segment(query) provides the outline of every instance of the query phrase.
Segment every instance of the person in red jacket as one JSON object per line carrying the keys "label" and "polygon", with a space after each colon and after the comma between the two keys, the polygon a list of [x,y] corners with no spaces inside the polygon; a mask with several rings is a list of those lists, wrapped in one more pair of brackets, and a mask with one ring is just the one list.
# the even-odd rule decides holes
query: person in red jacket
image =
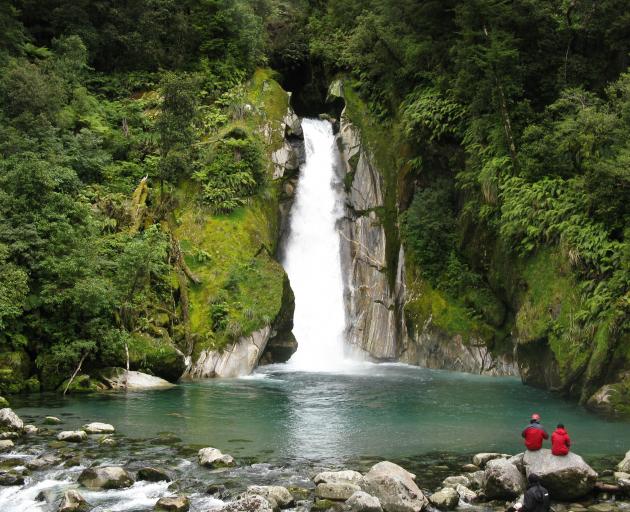
{"label": "person in red jacket", "polygon": [[570,449],[571,441],[569,436],[563,424],[558,424],[556,429],[553,433],[551,438],[552,446],[552,454],[558,456],[564,456],[568,454]]}
{"label": "person in red jacket", "polygon": [[522,436],[525,440],[525,445],[528,450],[532,451],[536,451],[541,449],[544,440],[550,438],[540,423],[540,415],[534,413],[531,418],[530,423],[522,432]]}

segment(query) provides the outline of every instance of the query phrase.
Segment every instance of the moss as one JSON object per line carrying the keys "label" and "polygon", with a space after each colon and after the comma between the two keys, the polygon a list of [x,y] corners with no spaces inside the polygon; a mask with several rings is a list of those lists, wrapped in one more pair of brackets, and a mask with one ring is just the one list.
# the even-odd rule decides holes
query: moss
{"label": "moss", "polygon": [[581,306],[581,299],[575,279],[561,255],[551,249],[547,249],[536,254],[524,263],[522,272],[525,288],[518,299],[519,306],[516,316],[515,324],[518,342],[522,344],[543,339],[547,339],[559,367],[561,376],[565,378],[588,362],[590,352],[587,348],[591,335],[579,326],[575,316]]}
{"label": "moss", "polygon": [[417,268],[411,264],[408,268],[407,279],[408,301],[405,306],[407,320],[412,322],[415,330],[420,331],[429,320],[433,326],[443,331],[450,336],[460,335],[466,344],[474,340],[483,340],[487,344],[491,345],[495,335],[495,330],[484,322],[473,317],[470,310],[455,299],[451,298],[441,291],[433,288],[428,282],[417,275]]}
{"label": "moss", "polygon": [[[177,193],[179,206],[172,223],[174,231],[181,244],[186,263],[202,283],[190,285],[188,290],[190,326],[195,345],[192,356],[194,360],[206,348],[221,349],[242,335],[248,335],[273,321],[281,308],[284,270],[273,257],[278,243],[280,182],[271,179],[273,168],[271,153],[282,145],[284,137],[282,122],[289,105],[287,94],[274,79],[271,70],[260,69],[255,72],[244,93],[244,100],[252,106],[251,112],[225,126],[222,133],[234,132],[237,128],[262,135],[268,163],[268,177],[266,185],[247,205],[226,215],[212,215],[199,205],[199,187],[193,182],[182,183]],[[220,305],[222,319],[218,324],[212,317],[213,305]]]}
{"label": "moss", "polygon": [[130,368],[161,377],[172,382],[177,381],[182,374],[185,368],[185,364],[183,356],[168,339],[153,338],[146,335],[138,334],[132,336],[129,342],[129,346]]}
{"label": "moss", "polygon": [[1,396],[0,397],[0,408],[5,408],[10,407],[9,401],[5,398]]}
{"label": "moss", "polygon": [[26,352],[18,350],[19,351],[12,351],[0,352],[0,393],[13,394],[20,393],[26,390],[26,382],[30,374],[31,366],[30,358]]}
{"label": "moss", "polygon": [[[89,393],[98,391],[99,387],[96,381],[92,380],[89,375],[81,374],[82,375],[77,375],[68,388],[67,393],[74,394],[78,394]],[[67,379],[59,386],[58,391],[63,392],[68,384],[69,379]]]}

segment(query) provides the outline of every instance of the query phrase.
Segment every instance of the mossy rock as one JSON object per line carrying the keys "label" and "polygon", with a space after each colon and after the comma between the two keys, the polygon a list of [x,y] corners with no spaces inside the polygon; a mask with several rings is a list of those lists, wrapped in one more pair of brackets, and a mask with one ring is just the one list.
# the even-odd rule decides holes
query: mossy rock
{"label": "mossy rock", "polygon": [[185,362],[184,357],[169,340],[153,338],[145,335],[135,335],[129,343],[130,369],[139,371],[157,376],[172,382],[176,382],[181,376],[185,369]]}
{"label": "mossy rock", "polygon": [[[67,393],[75,394],[90,393],[99,391],[99,386],[98,382],[94,380],[88,375],[83,374],[76,376],[68,388]],[[63,392],[68,384],[69,379],[67,379],[59,386],[58,391]]]}
{"label": "mossy rock", "polygon": [[0,398],[0,408],[5,408],[10,407],[9,401],[3,397],[1,395]]}

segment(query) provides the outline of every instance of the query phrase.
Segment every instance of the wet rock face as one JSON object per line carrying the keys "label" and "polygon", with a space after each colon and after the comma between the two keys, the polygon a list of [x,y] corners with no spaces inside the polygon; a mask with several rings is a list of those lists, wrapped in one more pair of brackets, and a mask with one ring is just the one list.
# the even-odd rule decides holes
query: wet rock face
{"label": "wet rock face", "polygon": [[414,481],[415,476],[399,466],[388,461],[384,461],[373,466],[365,476],[364,490],[379,499],[382,507],[386,512],[419,512],[427,506],[428,501]]}
{"label": "wet rock face", "polygon": [[69,490],[65,492],[59,507],[58,512],[88,512],[92,508],[90,504],[86,501],[80,493],[75,490]]}
{"label": "wet rock face", "polygon": [[266,326],[248,336],[242,337],[234,344],[222,351],[214,350],[204,350],[194,364],[188,368],[184,376],[185,378],[198,379],[217,377],[227,378],[248,375],[256,368],[269,341],[272,331],[271,326]]}
{"label": "wet rock face", "polygon": [[119,489],[129,487],[134,484],[134,479],[127,471],[120,467],[103,467],[89,468],[84,470],[79,477],[78,482],[85,487],[89,489]]}
{"label": "wet rock face", "polygon": [[345,288],[348,331],[348,342],[378,360],[393,360],[399,356],[399,341],[404,331],[399,314],[402,296],[400,292],[401,279],[395,289],[391,288],[387,271],[385,230],[375,210],[383,206],[384,202],[382,177],[375,165],[371,153],[362,143],[358,129],[350,123],[344,112],[341,117],[341,123],[338,138],[347,192],[347,216],[341,223],[341,247],[343,274],[346,278]]}
{"label": "wet rock face", "polygon": [[554,456],[549,449],[542,449],[537,451],[526,451],[523,457],[523,463],[527,476],[534,473],[540,477],[543,486],[548,489],[552,498],[560,500],[571,500],[580,498],[591,492],[595,485],[598,474],[578,455],[572,452],[565,456]]}

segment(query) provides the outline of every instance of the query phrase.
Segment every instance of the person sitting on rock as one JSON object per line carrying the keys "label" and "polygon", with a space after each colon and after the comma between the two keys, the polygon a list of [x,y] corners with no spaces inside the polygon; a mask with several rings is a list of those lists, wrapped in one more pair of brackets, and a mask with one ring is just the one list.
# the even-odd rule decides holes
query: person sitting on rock
{"label": "person sitting on rock", "polygon": [[522,432],[522,436],[525,440],[525,445],[528,451],[536,451],[542,449],[543,440],[550,438],[540,423],[540,415],[534,413],[531,417],[530,424]]}
{"label": "person sitting on rock", "polygon": [[558,456],[566,456],[569,452],[571,441],[569,436],[563,424],[558,424],[556,429],[553,433],[551,438],[552,446],[552,454]]}
{"label": "person sitting on rock", "polygon": [[528,487],[524,495],[523,503],[517,503],[514,505],[514,509],[519,512],[549,512],[550,508],[550,498],[548,490],[542,486],[538,475],[534,473],[531,473],[528,478]]}

